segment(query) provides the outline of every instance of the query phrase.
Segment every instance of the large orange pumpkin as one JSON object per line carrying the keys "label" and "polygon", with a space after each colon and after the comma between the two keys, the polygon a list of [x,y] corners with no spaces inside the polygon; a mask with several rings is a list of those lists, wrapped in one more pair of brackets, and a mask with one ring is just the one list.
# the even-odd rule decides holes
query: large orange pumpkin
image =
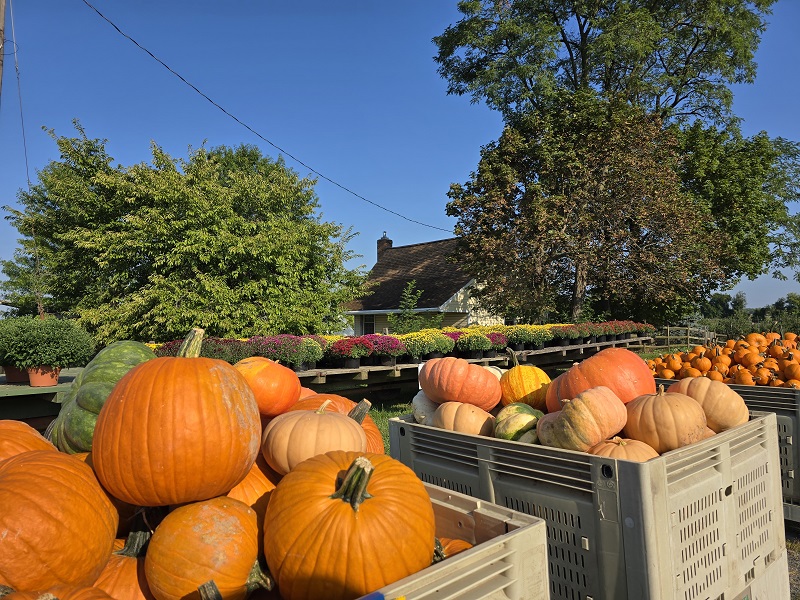
{"label": "large orange pumpkin", "polygon": [[316,599],[349,600],[369,593],[429,566],[433,557],[435,526],[432,504],[424,485],[410,469],[395,459],[380,454],[334,451],[306,460],[284,477],[273,492],[267,509],[264,545],[267,563],[284,600]]}
{"label": "large orange pumpkin", "polygon": [[[289,409],[289,411],[302,410],[316,410],[325,402],[331,400],[328,409],[343,414],[349,414],[357,405],[357,403],[343,396],[329,393],[317,394],[302,398]],[[381,453],[385,453],[385,446],[382,434],[375,422],[368,413],[361,422],[363,428],[367,438],[367,452]]]}
{"label": "large orange pumpkin", "polygon": [[34,450],[0,461],[0,583],[18,591],[46,590],[57,585],[72,585],[87,586],[92,585],[110,557],[117,527],[117,512],[100,486],[90,467],[83,462],[65,454],[48,450]]}
{"label": "large orange pumpkin", "polygon": [[669,386],[666,391],[684,394],[692,398],[700,404],[706,416],[708,427],[716,433],[724,431],[732,427],[746,423],[749,419],[749,411],[743,398],[729,386],[724,383],[706,378],[694,378],[681,380]]}
{"label": "large orange pumpkin", "polygon": [[32,450],[48,450],[57,451],[56,447],[35,429],[26,423],[14,420],[0,420],[0,461],[15,455]]}
{"label": "large orange pumpkin", "polygon": [[428,398],[438,403],[451,402],[462,402],[474,405],[488,412],[500,402],[502,393],[500,383],[496,376],[481,366],[459,358],[446,357],[433,359],[425,362],[419,373],[419,383]]}
{"label": "large orange pumpkin", "polygon": [[99,479],[110,494],[124,501],[144,506],[174,505],[206,499],[226,493],[246,476],[258,454],[261,429],[258,406],[246,379],[227,362],[199,356],[203,330],[197,329],[191,332],[177,357],[161,357],[144,362],[131,369],[115,386],[99,414],[93,437],[93,462]]}
{"label": "large orange pumpkin", "polygon": [[253,356],[237,362],[234,366],[245,378],[253,391],[261,415],[270,418],[283,413],[300,398],[301,390],[301,382],[295,371],[265,357]]}
{"label": "large orange pumpkin", "polygon": [[214,581],[224,599],[243,600],[249,594],[248,583],[256,584],[265,580],[258,568],[258,530],[256,513],[244,503],[232,498],[222,496],[208,500],[187,504],[174,510],[164,518],[153,534],[145,556],[145,573],[150,590],[158,600],[178,600],[197,597],[197,587],[209,581]]}
{"label": "large orange pumpkin", "polygon": [[625,437],[645,442],[652,447],[660,454],[703,440],[707,437],[707,421],[703,409],[698,402],[685,394],[674,392],[665,392],[663,385],[659,385],[658,393],[642,395],[627,404],[628,417],[623,432]]}
{"label": "large orange pumpkin", "polygon": [[546,407],[550,413],[561,409],[561,401],[576,397],[582,391],[599,386],[610,388],[619,399],[626,403],[641,395],[656,392],[655,380],[643,359],[629,350],[622,348],[607,348],[579,363],[574,364],[569,370],[555,378],[547,388]]}

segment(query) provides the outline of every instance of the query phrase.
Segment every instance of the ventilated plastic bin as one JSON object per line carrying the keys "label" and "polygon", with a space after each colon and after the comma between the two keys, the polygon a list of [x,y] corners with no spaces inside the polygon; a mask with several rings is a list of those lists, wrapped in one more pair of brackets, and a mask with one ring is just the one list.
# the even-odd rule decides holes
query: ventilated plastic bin
{"label": "ventilated plastic bin", "polygon": [[[794,445],[794,437],[800,433],[800,390],[796,389],[765,386],[750,386],[729,384],[730,388],[740,394],[751,411],[771,412],[776,414],[783,501],[784,503],[784,519],[800,524],[800,470],[800,445]],[[676,381],[656,378],[656,383],[667,387]]]}
{"label": "ventilated plastic bin", "polygon": [[775,414],[753,413],[749,422],[700,442],[668,453],[644,463],[610,459],[582,453],[453,432],[414,423],[411,414],[389,420],[390,454],[410,467],[424,481],[544,519],[547,525],[550,596],[551,600],[775,600],[789,597]]}
{"label": "ventilated plastic bin", "polygon": [[546,526],[544,520],[426,483],[435,511],[437,536],[463,539],[472,543],[474,547],[366,596],[360,600],[396,599],[401,597],[407,600],[547,600],[548,594]]}

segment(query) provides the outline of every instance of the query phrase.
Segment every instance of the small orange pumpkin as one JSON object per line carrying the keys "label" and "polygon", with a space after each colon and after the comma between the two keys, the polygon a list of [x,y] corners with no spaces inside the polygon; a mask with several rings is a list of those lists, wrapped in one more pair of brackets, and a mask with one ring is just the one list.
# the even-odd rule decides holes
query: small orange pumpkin
{"label": "small orange pumpkin", "polygon": [[551,381],[549,376],[541,369],[532,365],[520,365],[515,352],[509,349],[508,353],[510,354],[513,366],[502,374],[500,379],[501,393],[501,404],[505,406],[517,402],[525,403],[540,411],[546,411],[546,395],[547,387]]}
{"label": "small orange pumpkin", "polygon": [[617,435],[610,439],[602,441],[589,449],[588,453],[595,455],[638,462],[644,462],[660,455],[650,446],[642,441],[622,438]]}
{"label": "small orange pumpkin", "polygon": [[301,382],[295,371],[270,359],[259,356],[252,356],[237,362],[234,366],[245,378],[253,391],[260,413],[264,417],[271,418],[283,413],[300,398],[301,388]]}

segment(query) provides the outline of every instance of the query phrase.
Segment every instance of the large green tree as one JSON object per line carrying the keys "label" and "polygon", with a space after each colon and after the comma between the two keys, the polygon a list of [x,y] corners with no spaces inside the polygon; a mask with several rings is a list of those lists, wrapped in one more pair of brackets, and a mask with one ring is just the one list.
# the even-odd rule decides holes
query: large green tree
{"label": "large green tree", "polygon": [[666,120],[691,117],[722,119],[730,117],[732,97],[729,84],[754,82],[756,71],[754,55],[766,25],[765,19],[775,0],[463,0],[457,6],[463,17],[434,39],[439,49],[436,59],[440,73],[448,82],[448,93],[470,94],[475,102],[482,100],[505,115],[530,113],[558,89],[573,91],[593,89],[603,95],[618,95]]}
{"label": "large green tree", "polygon": [[151,163],[115,167],[105,148],[106,140],[89,139],[77,122],[78,137],[58,137],[51,131],[62,156],[42,169],[35,186],[18,194],[22,210],[9,209],[11,222],[23,236],[15,261],[2,264],[7,280],[3,285],[10,298],[29,299],[25,308],[30,309],[31,281],[37,281],[48,312],[73,313],[104,342],[125,338],[162,341],[182,337],[191,326],[204,326],[210,335],[235,336],[256,334],[326,332],[339,328],[343,304],[361,294],[366,274],[343,266],[353,255],[345,246],[353,235],[341,225],[320,220],[313,180],[301,178],[281,162],[263,156],[256,147],[193,149],[187,159],[174,159],[154,143]]}
{"label": "large green tree", "polygon": [[[448,93],[468,95],[503,113],[507,138],[483,153],[478,172],[466,186],[453,185],[448,213],[459,218],[458,232],[464,248],[479,247],[475,235],[483,236],[491,252],[472,252],[465,267],[486,283],[484,302],[503,290],[518,300],[511,313],[535,314],[554,309],[557,314],[579,319],[583,302],[597,313],[628,319],[648,311],[667,319],[690,309],[715,289],[729,289],[741,278],[796,266],[798,223],[787,206],[798,199],[798,146],[763,134],[745,140],[737,131],[730,84],[753,82],[756,70],[753,58],[774,0],[672,0],[465,0],[457,4],[463,17],[437,38],[439,72],[448,82]],[[572,228],[581,238],[555,243],[552,233],[563,228],[559,211],[532,212],[521,199],[506,226],[529,235],[509,235],[501,242],[481,227],[475,210],[485,211],[487,221],[498,220],[491,213],[505,214],[511,189],[530,189],[535,182],[538,201],[567,211],[576,205],[587,224],[594,217],[602,236],[577,222]],[[672,216],[662,207],[667,250],[660,252],[662,278],[646,270],[659,269],[658,260],[628,244],[635,239],[655,239],[656,206],[643,210],[658,191],[637,176],[635,162],[652,160],[665,139],[677,139],[675,154],[659,165],[671,169],[679,184],[677,189],[655,162],[652,182],[666,182],[660,193],[673,199]],[[520,136],[532,156],[508,178],[487,179],[487,166],[509,142],[509,130]],[[529,258],[534,234],[542,267],[521,278],[512,261],[501,270],[498,256]],[[466,197],[482,195],[482,207],[460,215]],[[558,156],[575,164],[557,165],[542,158]],[[613,229],[604,225],[615,210],[620,212]],[[612,188],[620,202],[616,208],[605,193]],[[621,236],[614,242],[597,245],[598,237]],[[664,135],[641,128],[658,122]],[[587,205],[587,191],[605,199]],[[674,225],[669,219],[681,221],[689,216],[697,223]],[[670,263],[682,259],[680,269]],[[553,178],[560,170],[566,179]]]}
{"label": "large green tree", "polygon": [[483,305],[494,312],[530,321],[544,317],[579,320],[586,302],[596,302],[595,312],[619,312],[641,320],[659,321],[676,315],[711,291],[721,276],[722,245],[716,232],[703,226],[706,219],[683,201],[675,168],[675,138],[642,110],[623,103],[619,107],[587,94],[567,94],[558,104],[560,110],[537,111],[507,127],[499,141],[485,146],[477,172],[466,185],[452,184],[447,212],[458,219],[459,252],[477,278],[488,283],[476,292]]}

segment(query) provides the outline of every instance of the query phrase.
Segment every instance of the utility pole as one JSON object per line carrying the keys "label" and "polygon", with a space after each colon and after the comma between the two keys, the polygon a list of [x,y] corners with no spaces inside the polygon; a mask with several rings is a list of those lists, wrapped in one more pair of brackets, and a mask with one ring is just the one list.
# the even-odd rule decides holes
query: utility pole
{"label": "utility pole", "polygon": [[0,103],[2,96],[3,62],[5,51],[5,11],[6,0],[0,0]]}

